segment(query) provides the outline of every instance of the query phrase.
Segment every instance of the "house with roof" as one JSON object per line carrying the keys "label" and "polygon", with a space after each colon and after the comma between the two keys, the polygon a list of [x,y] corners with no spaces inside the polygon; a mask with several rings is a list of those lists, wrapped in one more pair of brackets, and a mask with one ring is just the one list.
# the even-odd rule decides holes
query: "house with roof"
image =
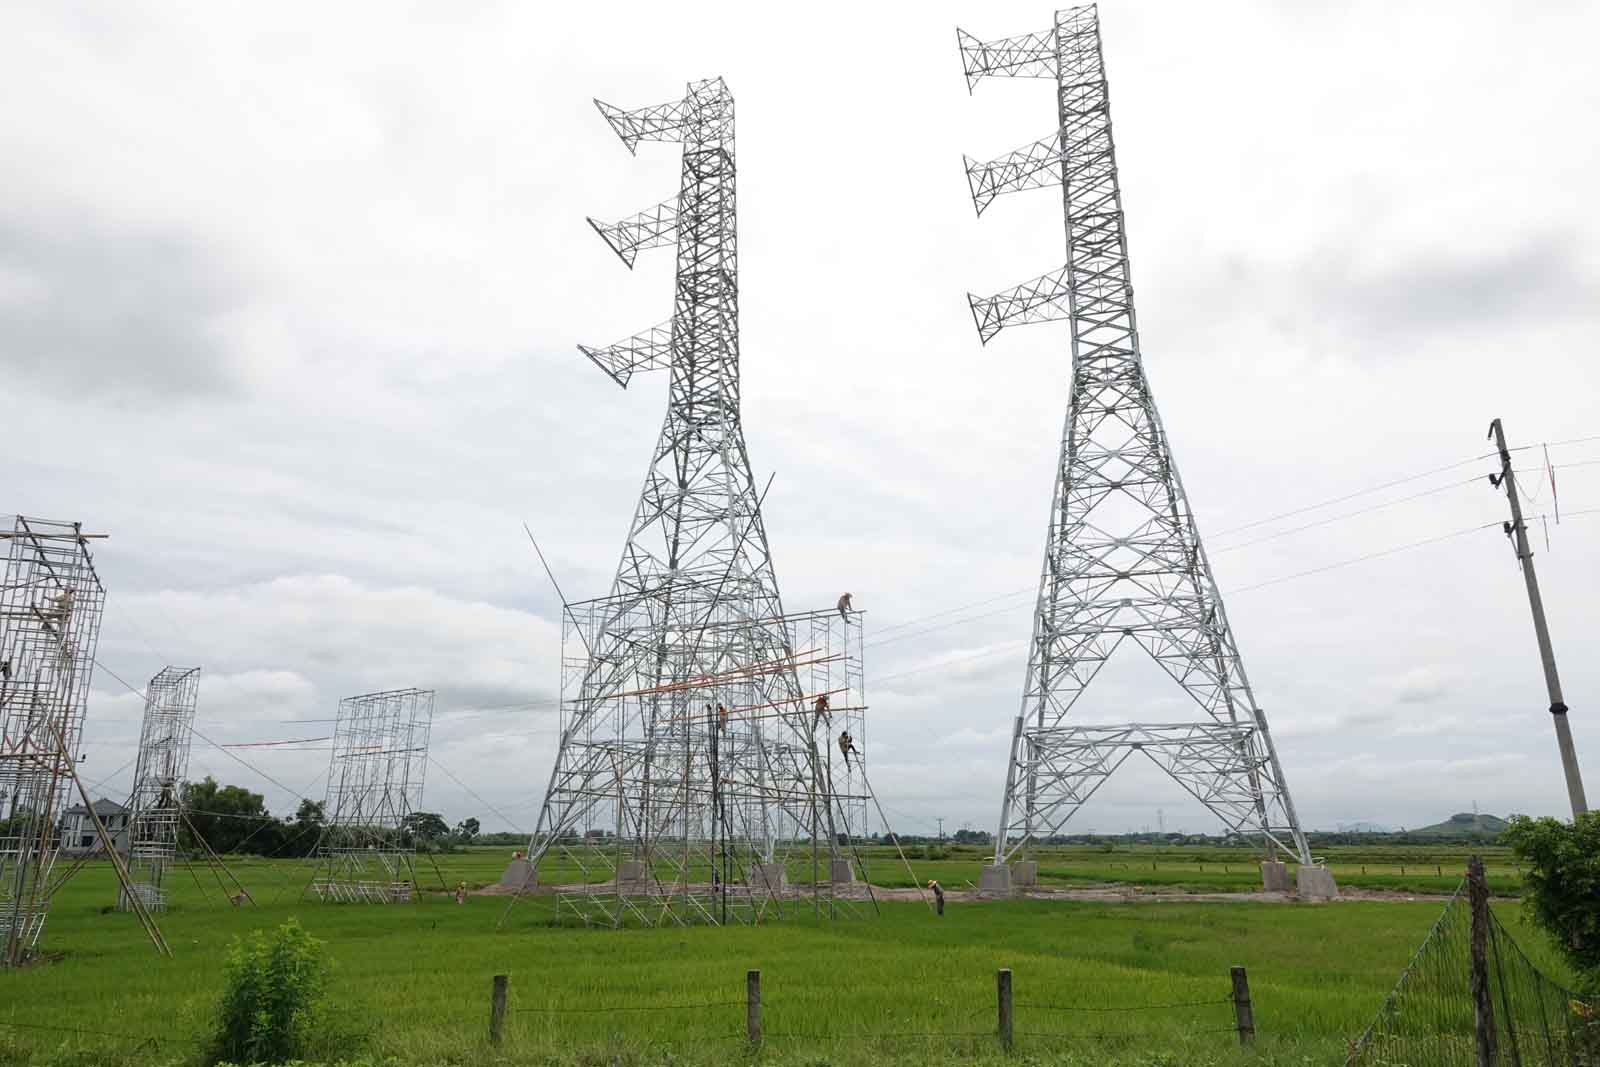
{"label": "house with roof", "polygon": [[[61,849],[66,855],[77,856],[102,851],[90,809],[80,804],[68,809],[63,815]],[[128,849],[130,810],[123,805],[102,797],[93,803],[93,813],[97,815],[111,837],[118,852],[126,854]]]}

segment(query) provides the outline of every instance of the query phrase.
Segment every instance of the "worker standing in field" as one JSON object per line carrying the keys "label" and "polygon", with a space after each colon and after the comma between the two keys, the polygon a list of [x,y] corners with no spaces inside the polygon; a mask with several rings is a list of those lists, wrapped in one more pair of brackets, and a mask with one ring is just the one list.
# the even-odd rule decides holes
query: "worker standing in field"
{"label": "worker standing in field", "polygon": [[942,886],[935,880],[928,881],[928,887],[933,893],[935,897],[937,915],[942,917],[944,913],[945,903],[945,898]]}
{"label": "worker standing in field", "polygon": [[455,901],[458,905],[465,903],[467,892],[466,883],[463,881],[458,883],[455,892]]}

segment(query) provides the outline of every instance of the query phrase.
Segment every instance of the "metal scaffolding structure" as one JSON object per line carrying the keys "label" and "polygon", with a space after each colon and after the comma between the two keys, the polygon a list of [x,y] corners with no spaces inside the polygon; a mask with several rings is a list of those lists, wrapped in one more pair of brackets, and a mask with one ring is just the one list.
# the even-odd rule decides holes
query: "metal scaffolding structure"
{"label": "metal scaffolding structure", "polygon": [[[165,875],[178,857],[179,829],[183,818],[181,794],[190,755],[200,673],[200,669],[168,666],[149,681],[130,805],[128,866],[132,891],[150,911],[166,911]],[[133,903],[127,890],[119,889],[118,908],[131,911]]]}
{"label": "metal scaffolding structure", "polygon": [[421,805],[435,693],[431,691],[404,689],[343,698],[338,705],[324,806],[325,822],[315,855],[316,872],[308,888],[324,901],[397,903],[413,900],[415,887],[415,846],[405,822]]}
{"label": "metal scaffolding structure", "polygon": [[67,792],[74,778],[105,595],[80,525],[18,516],[10,533],[0,533],[8,548],[0,593],[0,965],[20,965],[31,955],[45,926]]}
{"label": "metal scaffolding structure", "polygon": [[[1312,863],[1263,712],[1255,701],[1147,379],[1139,346],[1097,11],[1092,4],[1058,11],[1051,30],[985,42],[957,30],[969,90],[983,77],[1034,77],[1056,81],[1057,129],[1050,136],[988,162],[965,160],[972,198],[979,215],[1001,194],[1059,186],[1066,215],[1067,265],[995,295],[968,299],[983,344],[1010,325],[1066,319],[1071,323],[1071,398],[1061,445],[1021,710],[1015,722],[991,877],[996,885],[1010,885],[1009,860],[1025,859],[1029,844],[1057,832],[1131,754],[1140,751],[1219,818],[1228,832],[1257,839]],[[1125,641],[1139,647],[1191,697],[1201,717],[1196,723],[1084,725],[1070,721],[1074,706],[1108,659]]]}
{"label": "metal scaffolding structure", "polygon": [[[590,223],[629,268],[642,249],[673,245],[678,259],[672,319],[609,347],[579,349],[623,388],[639,370],[668,370],[668,407],[610,595],[566,608],[560,747],[528,856],[546,878],[573,880],[557,897],[563,912],[597,924],[751,921],[779,914],[803,894],[829,915],[855,895],[851,843],[864,831],[869,790],[863,765],[837,742],[843,732],[864,748],[860,614],[844,610],[785,615],[741,427],[733,97],[719,78],[690,83],[683,98],[633,111],[596,104],[631,153],[644,140],[682,143],[681,186],[677,198],[614,224]],[[802,855],[811,861],[806,892],[788,882],[790,859],[803,871]]]}

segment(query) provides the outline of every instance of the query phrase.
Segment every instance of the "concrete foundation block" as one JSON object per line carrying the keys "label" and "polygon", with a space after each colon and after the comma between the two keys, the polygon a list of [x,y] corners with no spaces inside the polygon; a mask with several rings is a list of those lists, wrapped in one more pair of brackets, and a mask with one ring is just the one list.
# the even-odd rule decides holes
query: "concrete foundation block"
{"label": "concrete foundation block", "polygon": [[787,888],[787,872],[782,862],[752,864],[749,873],[749,881],[752,888],[759,892],[779,893]]}
{"label": "concrete foundation block", "polygon": [[1280,861],[1262,861],[1261,866],[1262,882],[1264,891],[1285,893],[1289,892],[1289,885],[1287,865]]}
{"label": "concrete foundation block", "polygon": [[1013,887],[1031,887],[1037,884],[1037,862],[1024,860],[1011,864],[1011,879]]}
{"label": "concrete foundation block", "polygon": [[983,865],[980,881],[980,892],[1010,894],[1012,890],[1012,872],[1010,866],[1003,864]]}
{"label": "concrete foundation block", "polygon": [[1303,866],[1297,869],[1296,883],[1298,896],[1304,900],[1326,900],[1338,898],[1338,890],[1331,872],[1324,866]]}
{"label": "concrete foundation block", "polygon": [[847,858],[834,858],[830,864],[830,882],[837,884],[850,884],[856,880],[852,861]]}
{"label": "concrete foundation block", "polygon": [[505,888],[520,890],[531,890],[538,885],[538,875],[536,867],[526,859],[513,859],[503,873],[499,884]]}
{"label": "concrete foundation block", "polygon": [[617,881],[619,885],[628,883],[639,884],[648,882],[650,878],[650,870],[647,863],[637,860],[627,860],[620,863],[617,870]]}

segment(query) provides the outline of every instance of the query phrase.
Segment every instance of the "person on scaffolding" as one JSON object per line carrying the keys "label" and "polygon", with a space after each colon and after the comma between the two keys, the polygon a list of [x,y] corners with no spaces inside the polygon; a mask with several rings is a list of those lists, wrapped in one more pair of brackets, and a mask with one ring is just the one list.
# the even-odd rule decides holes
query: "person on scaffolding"
{"label": "person on scaffolding", "polygon": [[933,892],[935,899],[936,912],[938,916],[943,916],[945,907],[945,897],[943,888],[937,880],[930,880],[927,887]]}
{"label": "person on scaffolding", "polygon": [[850,757],[853,752],[858,758],[862,755],[855,745],[853,739],[847,729],[839,734],[838,746],[847,763],[847,769],[850,765]]}
{"label": "person on scaffolding", "polygon": [[728,722],[729,713],[725,705],[719,703],[717,706],[717,712],[719,729],[726,731]]}
{"label": "person on scaffolding", "polygon": [[815,711],[815,722],[818,723],[829,719],[829,701],[827,693],[822,693],[816,699],[814,707]]}
{"label": "person on scaffolding", "polygon": [[852,593],[846,592],[840,596],[837,602],[837,609],[844,620],[848,623],[848,614],[852,608]]}

